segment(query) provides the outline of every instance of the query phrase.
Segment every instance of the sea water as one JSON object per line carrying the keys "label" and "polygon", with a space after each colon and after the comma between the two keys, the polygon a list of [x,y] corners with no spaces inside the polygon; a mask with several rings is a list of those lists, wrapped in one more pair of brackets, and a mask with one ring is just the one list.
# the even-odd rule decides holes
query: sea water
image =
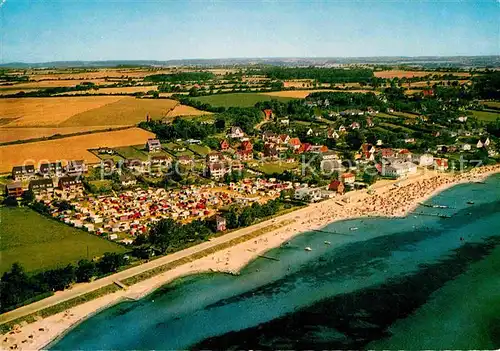
{"label": "sea water", "polygon": [[[86,320],[53,344],[51,349],[265,349],[414,348],[500,348],[500,215],[500,175],[494,175],[483,184],[474,183],[458,185],[437,195],[426,203],[446,205],[447,209],[420,207],[416,210],[430,215],[409,215],[402,219],[375,218],[350,220],[333,223],[323,228],[324,232],[307,232],[296,237],[288,243],[266,253],[280,260],[257,259],[244,268],[239,276],[212,273],[186,277],[169,284],[137,302],[124,302],[107,309]],[[451,219],[432,216],[437,214],[448,215]]]}

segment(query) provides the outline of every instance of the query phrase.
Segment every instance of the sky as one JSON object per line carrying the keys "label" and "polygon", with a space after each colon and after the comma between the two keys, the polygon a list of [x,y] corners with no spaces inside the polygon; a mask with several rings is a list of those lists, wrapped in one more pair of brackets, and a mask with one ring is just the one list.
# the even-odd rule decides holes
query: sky
{"label": "sky", "polygon": [[413,1],[383,0],[362,1],[336,0],[325,1],[311,0],[225,0],[199,1],[179,0],[38,0],[0,0],[0,59],[1,63],[16,62],[36,62],[82,60],[157,60],[207,58],[264,57],[328,57],[493,55],[500,55],[500,0],[464,1],[417,0]]}

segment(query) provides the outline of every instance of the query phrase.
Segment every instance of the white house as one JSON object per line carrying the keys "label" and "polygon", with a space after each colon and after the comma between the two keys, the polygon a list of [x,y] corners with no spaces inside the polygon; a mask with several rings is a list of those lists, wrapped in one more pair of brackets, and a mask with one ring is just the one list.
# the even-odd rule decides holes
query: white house
{"label": "white house", "polygon": [[484,147],[488,147],[490,144],[490,139],[488,137],[484,140],[481,139],[477,141],[476,147],[479,149]]}
{"label": "white house", "polygon": [[426,167],[431,166],[434,164],[434,159],[433,155],[429,154],[423,154],[421,155],[412,155],[412,161],[418,165],[422,167]]}
{"label": "white house", "polygon": [[234,126],[233,127],[232,126],[228,135],[229,138],[238,139],[243,138],[245,134],[244,133],[240,127]]}
{"label": "white house", "polygon": [[295,191],[294,198],[297,200],[313,202],[317,201],[321,199],[321,188],[300,188]]}
{"label": "white house", "polygon": [[415,174],[417,171],[417,167],[414,163],[410,162],[396,162],[388,165],[383,165],[382,168],[382,172],[381,172],[383,176],[394,177],[398,178],[408,176],[406,175]]}
{"label": "white house", "polygon": [[462,145],[462,150],[465,151],[470,151],[472,148],[470,144],[465,143],[465,144]]}

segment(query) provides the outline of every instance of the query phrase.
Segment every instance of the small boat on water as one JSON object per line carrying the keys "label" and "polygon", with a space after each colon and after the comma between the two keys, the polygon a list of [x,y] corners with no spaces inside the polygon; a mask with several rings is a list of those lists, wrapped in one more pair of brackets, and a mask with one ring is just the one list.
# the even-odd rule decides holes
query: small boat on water
{"label": "small boat on water", "polygon": [[472,205],[474,204],[474,201],[467,201],[467,204]]}
{"label": "small boat on water", "polygon": [[305,251],[312,251],[312,248],[310,247],[305,247]]}
{"label": "small boat on water", "polygon": [[445,209],[449,207],[445,205],[434,205],[431,207],[436,208],[440,208]]}
{"label": "small boat on water", "polygon": [[324,241],[324,244],[329,245],[331,245],[331,242],[329,241]]}
{"label": "small boat on water", "polygon": [[352,231],[358,230],[358,228],[356,227],[350,227],[352,228],[348,228]]}

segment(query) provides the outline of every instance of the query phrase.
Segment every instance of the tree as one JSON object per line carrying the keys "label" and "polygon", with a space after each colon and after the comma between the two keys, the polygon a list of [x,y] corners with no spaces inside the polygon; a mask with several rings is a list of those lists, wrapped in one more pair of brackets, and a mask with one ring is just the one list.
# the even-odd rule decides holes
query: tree
{"label": "tree", "polygon": [[237,228],[238,226],[238,215],[236,209],[233,207],[231,207],[225,216],[226,220],[227,228],[232,229]]}
{"label": "tree", "polygon": [[99,261],[97,265],[100,272],[104,274],[116,272],[121,266],[125,265],[126,261],[123,255],[122,254],[114,253],[110,253],[108,252],[104,254],[104,255]]}
{"label": "tree", "polygon": [[363,174],[363,180],[366,184],[371,185],[375,183],[378,178],[378,170],[374,167],[370,167],[366,169],[365,170]]}
{"label": "tree", "polygon": [[252,211],[250,207],[245,207],[239,217],[239,224],[244,227],[249,226],[253,223],[254,220]]}
{"label": "tree", "polygon": [[134,246],[140,246],[148,243],[148,239],[146,235],[144,234],[140,234],[138,235],[137,235],[133,243]]}
{"label": "tree", "polygon": [[18,206],[18,202],[16,198],[13,196],[8,196],[3,200],[3,204],[6,206],[11,207],[16,207]]}
{"label": "tree", "polygon": [[161,252],[165,253],[169,247],[173,246],[173,245],[178,239],[180,233],[179,232],[180,225],[170,218],[160,220],[155,226],[154,225],[151,229],[149,233],[149,239],[150,243],[160,250]]}
{"label": "tree", "polygon": [[78,262],[78,266],[75,271],[76,279],[77,282],[89,282],[93,277],[97,275],[97,267],[95,263],[95,262],[87,260],[88,259],[83,259]]}
{"label": "tree", "polygon": [[34,201],[35,200],[35,196],[32,190],[26,190],[28,191],[24,191],[22,197],[23,203],[28,204]]}

